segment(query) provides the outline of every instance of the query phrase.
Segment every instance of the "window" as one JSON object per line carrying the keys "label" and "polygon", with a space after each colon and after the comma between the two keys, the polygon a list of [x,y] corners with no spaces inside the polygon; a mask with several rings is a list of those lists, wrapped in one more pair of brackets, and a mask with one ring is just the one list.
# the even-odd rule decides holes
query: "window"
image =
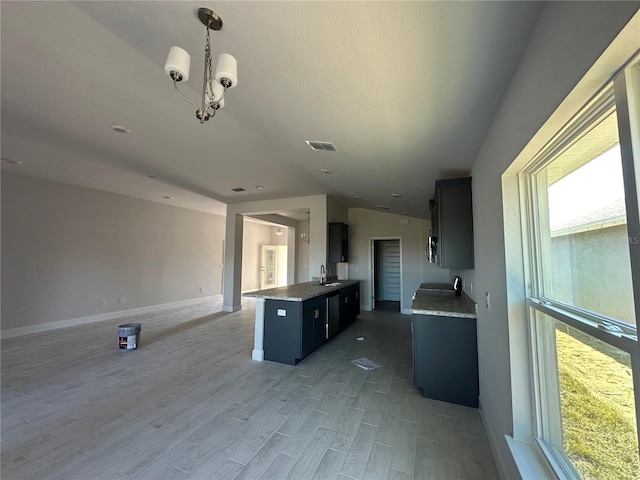
{"label": "window", "polygon": [[587,132],[536,175],[538,198],[540,212],[542,216],[540,232],[545,275],[542,294],[547,297],[630,324],[635,322],[622,167],[615,111],[608,113]]}
{"label": "window", "polygon": [[640,479],[640,452],[638,446],[638,420],[640,408],[640,351],[637,334],[637,315],[640,291],[640,252],[638,248],[638,202],[636,190],[640,161],[637,157],[639,130],[640,67],[637,59],[595,100],[563,130],[520,175],[526,225],[524,242],[528,247],[528,301],[536,412],[536,439],[560,478],[606,479]]}

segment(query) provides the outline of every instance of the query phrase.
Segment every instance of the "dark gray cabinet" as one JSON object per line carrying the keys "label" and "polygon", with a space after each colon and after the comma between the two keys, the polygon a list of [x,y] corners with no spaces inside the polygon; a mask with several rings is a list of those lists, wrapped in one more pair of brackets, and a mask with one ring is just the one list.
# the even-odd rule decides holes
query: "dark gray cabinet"
{"label": "dark gray cabinet", "polygon": [[[313,310],[309,310],[302,313],[302,317],[301,348],[300,356],[299,354],[294,357],[298,360],[293,363],[295,364],[300,359],[305,357],[315,349],[314,329]],[[273,358],[267,358],[268,356],[266,352],[271,352],[276,349],[276,345],[269,344],[268,348],[265,344],[265,357],[268,360],[276,360]],[[286,349],[287,347],[284,343],[286,336],[282,336],[282,342],[278,341],[277,348],[282,349]],[[276,329],[272,324],[269,329]],[[286,325],[280,325],[281,327]]]}
{"label": "dark gray cabinet", "polygon": [[412,314],[412,344],[414,383],[425,397],[477,408],[479,392],[476,319],[470,318]]}
{"label": "dark gray cabinet", "polygon": [[323,298],[322,308],[316,308],[310,311],[312,317],[313,325],[313,350],[314,350],[324,343],[327,337],[326,324],[327,313],[326,306],[326,300]]}
{"label": "dark gray cabinet", "polygon": [[325,342],[326,335],[326,325],[325,321],[326,313],[326,308],[324,305],[320,305],[314,308],[306,310],[302,312],[302,356],[297,358],[303,358]]}
{"label": "dark gray cabinet", "polygon": [[345,288],[340,291],[340,329],[344,329],[352,323],[360,313],[359,294],[359,283]]}
{"label": "dark gray cabinet", "polygon": [[317,296],[303,302],[297,301],[267,299],[265,303],[264,324],[264,359],[294,365],[324,343],[327,339],[328,317],[328,297],[338,299],[338,303],[332,305],[332,315],[337,315],[336,330],[330,333],[335,334],[351,324],[360,313],[359,296],[359,283],[326,294]]}
{"label": "dark gray cabinet", "polygon": [[328,223],[328,262],[333,263],[348,262],[348,248],[349,226],[343,223]]}
{"label": "dark gray cabinet", "polygon": [[302,302],[279,300],[266,300],[265,305],[264,324],[264,344],[265,360],[268,360],[295,365],[324,342],[325,338],[326,310],[326,301],[324,295]]}
{"label": "dark gray cabinet", "polygon": [[471,177],[437,180],[434,200],[430,200],[430,207],[432,223],[432,234],[437,237],[437,243],[438,265],[443,268],[460,269],[474,269],[473,228],[473,218]]}

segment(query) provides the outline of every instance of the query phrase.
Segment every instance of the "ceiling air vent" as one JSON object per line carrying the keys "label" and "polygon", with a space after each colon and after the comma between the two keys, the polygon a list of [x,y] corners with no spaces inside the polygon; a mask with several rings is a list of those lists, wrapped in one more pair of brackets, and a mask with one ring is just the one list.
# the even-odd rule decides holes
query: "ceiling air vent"
{"label": "ceiling air vent", "polygon": [[334,144],[330,142],[312,141],[305,141],[311,148],[312,150],[317,151],[336,151],[336,148]]}
{"label": "ceiling air vent", "polygon": [[390,207],[383,205],[376,205],[375,204],[376,208],[384,210],[389,210],[390,208]]}
{"label": "ceiling air vent", "polygon": [[237,192],[243,192],[247,190],[241,187],[235,187],[237,188],[232,188],[232,191]]}

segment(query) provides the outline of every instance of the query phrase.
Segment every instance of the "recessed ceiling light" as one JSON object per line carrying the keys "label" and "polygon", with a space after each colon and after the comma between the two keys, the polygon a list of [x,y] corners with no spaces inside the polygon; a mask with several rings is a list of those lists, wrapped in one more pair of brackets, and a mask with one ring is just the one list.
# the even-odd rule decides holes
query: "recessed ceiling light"
{"label": "recessed ceiling light", "polygon": [[385,210],[389,210],[390,207],[382,205],[376,205],[375,204],[376,208]]}
{"label": "recessed ceiling light", "polygon": [[23,162],[16,160],[5,158],[4,157],[0,159],[3,160],[1,161],[14,165],[22,165],[23,163]]}
{"label": "recessed ceiling light", "polygon": [[356,195],[355,196],[354,194],[353,198],[359,200],[363,197]]}
{"label": "recessed ceiling light", "polygon": [[237,192],[237,193],[246,191],[247,190],[241,187],[235,187],[237,188],[232,188],[232,191]]}
{"label": "recessed ceiling light", "polygon": [[174,197],[172,196],[164,195],[163,198],[168,199],[173,199]]}
{"label": "recessed ceiling light", "polygon": [[261,185],[256,185],[255,188],[259,190],[262,190],[263,188],[263,186]]}
{"label": "recessed ceiling light", "polygon": [[336,148],[334,144],[330,142],[314,141],[306,141],[304,142],[308,144],[312,150],[317,151],[336,151]]}
{"label": "recessed ceiling light", "polygon": [[321,169],[322,172],[326,174],[331,174],[332,172],[331,170],[327,169]]}
{"label": "recessed ceiling light", "polygon": [[391,196],[395,198],[400,198],[403,196],[401,195],[396,193],[392,193]]}
{"label": "recessed ceiling light", "polygon": [[113,124],[112,123],[111,127],[115,132],[120,133],[126,134],[130,133],[131,130],[121,125]]}

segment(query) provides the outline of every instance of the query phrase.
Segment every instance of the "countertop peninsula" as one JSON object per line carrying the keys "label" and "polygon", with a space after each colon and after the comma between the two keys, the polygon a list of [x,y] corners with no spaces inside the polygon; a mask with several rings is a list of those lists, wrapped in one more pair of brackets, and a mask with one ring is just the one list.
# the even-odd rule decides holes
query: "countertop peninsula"
{"label": "countertop peninsula", "polygon": [[360,281],[350,280],[336,280],[331,281],[324,285],[320,285],[318,281],[305,282],[282,287],[278,287],[250,292],[244,293],[242,296],[268,299],[294,301],[303,301],[329,293],[334,292],[346,287],[360,283]]}
{"label": "countertop peninsula", "polygon": [[463,291],[462,296],[457,296],[431,292],[427,290],[420,289],[415,293],[410,312],[413,314],[419,314],[440,316],[447,317],[478,318],[475,309],[475,304]]}

